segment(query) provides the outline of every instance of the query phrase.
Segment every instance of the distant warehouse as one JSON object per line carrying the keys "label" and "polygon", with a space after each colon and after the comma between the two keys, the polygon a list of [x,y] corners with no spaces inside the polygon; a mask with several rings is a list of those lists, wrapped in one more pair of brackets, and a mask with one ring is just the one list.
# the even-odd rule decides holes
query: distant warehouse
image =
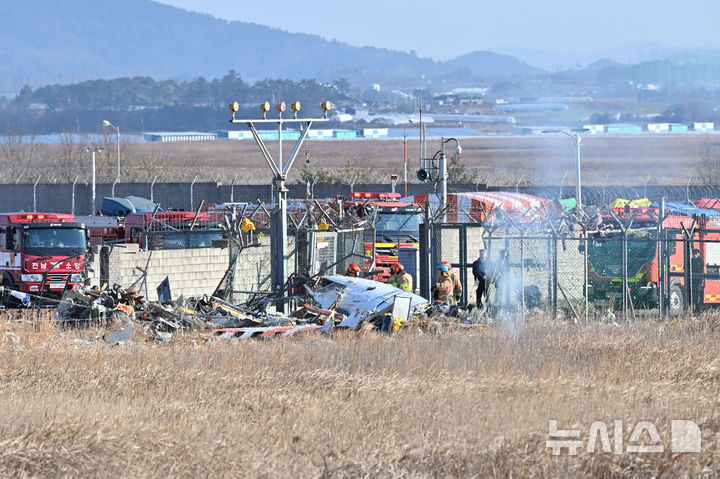
{"label": "distant warehouse", "polygon": [[217,134],[209,132],[148,132],[143,134],[145,141],[152,142],[179,142],[200,141],[217,140]]}

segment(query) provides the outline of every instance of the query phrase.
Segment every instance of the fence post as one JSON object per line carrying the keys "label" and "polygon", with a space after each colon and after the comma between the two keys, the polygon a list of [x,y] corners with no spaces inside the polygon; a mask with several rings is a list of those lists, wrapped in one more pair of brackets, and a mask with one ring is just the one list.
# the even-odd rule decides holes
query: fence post
{"label": "fence post", "polygon": [[558,314],[558,259],[557,234],[553,228],[553,232],[552,263],[552,280],[553,292],[552,297],[553,319],[556,319]]}
{"label": "fence post", "polygon": [[193,195],[194,185],[197,179],[197,175],[195,175],[192,182],[191,181],[190,190],[190,211],[194,211],[194,200]]}
{"label": "fence post", "polygon": [[462,302],[463,306],[468,306],[468,299],[467,262],[468,264],[467,255],[467,224],[461,225],[458,232],[460,237],[459,265],[460,269],[460,278],[461,284],[466,285],[466,286],[462,288]]}
{"label": "fence post", "polygon": [[583,253],[584,261],[584,306],[585,314],[584,312],[585,323],[587,326],[589,319],[589,314],[588,281],[589,283],[588,274],[588,233],[587,228],[584,228],[583,240],[584,244],[584,255]]}
{"label": "fence post", "polygon": [[155,175],[151,183],[150,190],[150,201],[154,203],[154,185],[156,181],[157,177],[157,175]]}
{"label": "fence post", "polygon": [[665,247],[663,239],[663,232],[665,197],[661,198],[659,222],[658,224],[657,239],[658,275],[658,301],[659,319],[664,320],[665,284],[665,266],[664,253]]}
{"label": "fence post", "polygon": [[33,212],[37,212],[37,201],[36,192],[37,186],[41,178],[41,175],[39,175],[36,181],[33,186]]}
{"label": "fence post", "polygon": [[626,230],[624,227],[622,230],[621,256],[622,276],[622,309],[623,321],[627,322],[628,289],[627,266],[627,235]]}
{"label": "fence post", "polygon": [[521,290],[521,319],[524,323],[525,317],[525,278],[524,267],[525,263],[524,256],[524,230],[520,229],[520,268]]}
{"label": "fence post", "polygon": [[75,189],[79,176],[76,176],[72,186],[71,208],[71,214],[75,215]]}
{"label": "fence post", "polygon": [[420,275],[420,295],[432,302],[430,283],[431,266],[432,256],[431,251],[434,247],[431,240],[432,237],[431,232],[432,227],[430,218],[429,207],[429,203],[425,203],[425,207],[423,223],[421,227]]}
{"label": "fence post", "polygon": [[238,176],[237,173],[233,178],[233,179],[230,186],[230,202],[233,203],[234,203],[234,186]]}

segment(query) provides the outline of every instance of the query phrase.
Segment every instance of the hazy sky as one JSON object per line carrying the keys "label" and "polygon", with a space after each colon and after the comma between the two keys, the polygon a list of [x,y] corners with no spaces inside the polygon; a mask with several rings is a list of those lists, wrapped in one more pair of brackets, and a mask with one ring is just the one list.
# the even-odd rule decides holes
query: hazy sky
{"label": "hazy sky", "polygon": [[717,23],[720,19],[720,0],[598,0],[594,1],[568,0],[361,0],[354,1],[299,0],[158,0],[163,3],[194,11],[208,13],[219,18],[252,22],[295,32],[312,33],[358,46],[375,46],[407,51],[415,50],[419,56],[446,59],[471,51],[511,47],[524,47],[562,54],[597,53],[625,45],[652,42],[681,47],[720,46]]}

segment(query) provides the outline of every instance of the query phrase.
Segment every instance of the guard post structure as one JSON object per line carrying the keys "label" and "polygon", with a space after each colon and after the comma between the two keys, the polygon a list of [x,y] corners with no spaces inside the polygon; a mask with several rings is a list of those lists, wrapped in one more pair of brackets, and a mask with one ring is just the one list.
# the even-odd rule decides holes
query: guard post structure
{"label": "guard post structure", "polygon": [[[293,118],[284,120],[283,115],[287,105],[283,102],[276,105],[278,115],[278,119],[268,119],[267,115],[271,108],[270,102],[265,102],[260,107],[263,115],[262,119],[236,119],[235,115],[239,110],[239,105],[236,101],[229,106],[232,114],[230,123],[245,123],[251,132],[262,154],[273,174],[273,189],[277,199],[275,207],[271,215],[271,284],[273,293],[282,290],[288,278],[287,207],[287,190],[285,182],[294,161],[314,122],[328,122],[328,112],[331,108],[331,101],[325,101],[321,105],[325,115],[321,118],[298,118],[298,113],[301,107],[300,101],[295,101],[291,106],[293,113]],[[277,161],[273,158],[264,142],[258,134],[255,125],[260,123],[273,123],[277,125],[278,131],[278,150]],[[301,133],[286,160],[283,156],[283,123],[297,123],[305,126],[301,129]],[[280,302],[277,306],[279,312],[286,313],[286,302]]]}

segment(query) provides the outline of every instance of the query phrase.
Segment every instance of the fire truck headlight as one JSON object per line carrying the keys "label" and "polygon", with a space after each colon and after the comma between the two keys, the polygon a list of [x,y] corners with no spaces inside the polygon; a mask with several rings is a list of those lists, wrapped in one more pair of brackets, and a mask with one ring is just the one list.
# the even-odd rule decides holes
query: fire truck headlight
{"label": "fire truck headlight", "polygon": [[80,282],[84,279],[83,278],[82,274],[72,274],[71,277],[71,281],[74,282]]}
{"label": "fire truck headlight", "polygon": [[42,282],[43,276],[42,274],[22,274],[20,279],[24,282]]}

